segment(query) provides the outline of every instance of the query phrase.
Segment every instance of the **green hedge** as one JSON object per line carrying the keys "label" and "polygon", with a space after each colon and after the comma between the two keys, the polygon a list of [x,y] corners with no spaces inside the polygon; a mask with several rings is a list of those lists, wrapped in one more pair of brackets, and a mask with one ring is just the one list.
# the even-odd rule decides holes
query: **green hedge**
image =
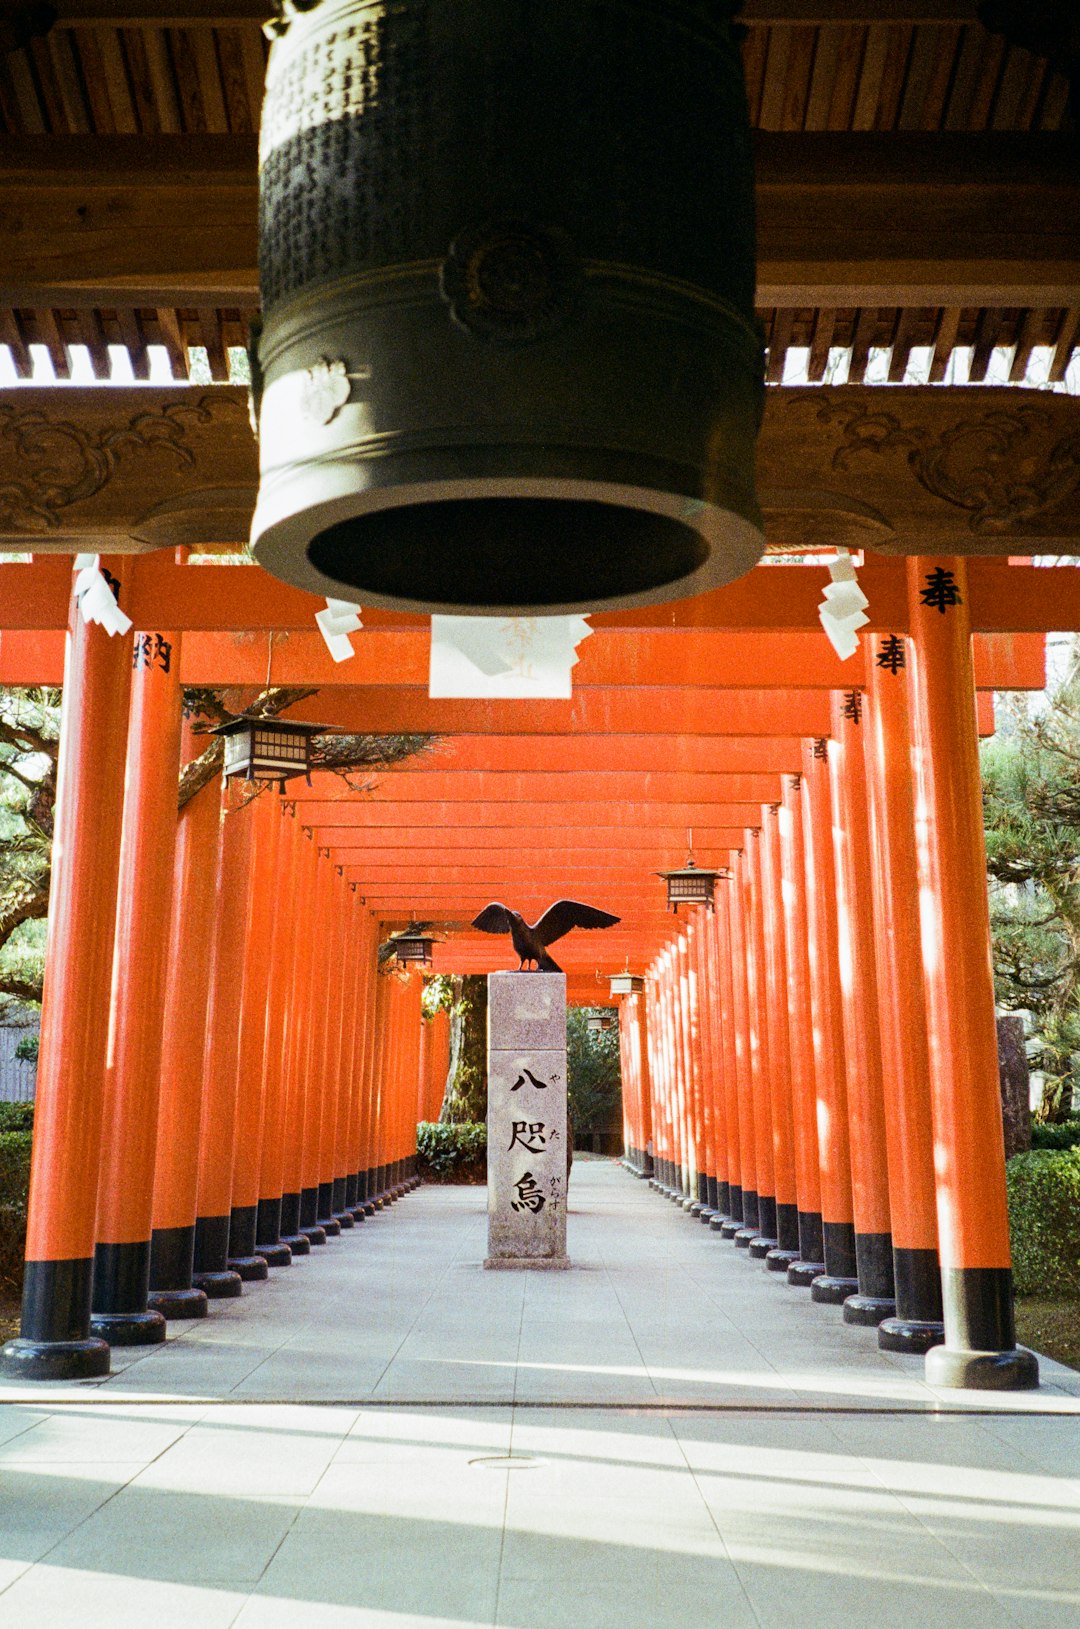
{"label": "green hedge", "polygon": [[1080,1146],[1080,1119],[1072,1119],[1056,1124],[1033,1124],[1031,1136],[1031,1149],[1037,1151],[1064,1150]]}
{"label": "green hedge", "polygon": [[1080,1299],[1080,1148],[1061,1151],[1035,1151],[1014,1156],[1007,1164],[1007,1184],[1015,1288],[1019,1295],[1040,1295],[1064,1299]]}
{"label": "green hedge", "polygon": [[29,1132],[33,1129],[34,1111],[34,1102],[0,1102],[0,1134],[8,1132]]}
{"label": "green hedge", "polygon": [[483,1123],[444,1124],[423,1122],[417,1128],[418,1169],[421,1176],[426,1182],[483,1184],[486,1180],[487,1130]]}
{"label": "green hedge", "polygon": [[[29,1130],[0,1130],[0,1295],[18,1296],[22,1286],[30,1166],[31,1134]],[[27,1107],[23,1105],[5,1105],[14,1108]]]}

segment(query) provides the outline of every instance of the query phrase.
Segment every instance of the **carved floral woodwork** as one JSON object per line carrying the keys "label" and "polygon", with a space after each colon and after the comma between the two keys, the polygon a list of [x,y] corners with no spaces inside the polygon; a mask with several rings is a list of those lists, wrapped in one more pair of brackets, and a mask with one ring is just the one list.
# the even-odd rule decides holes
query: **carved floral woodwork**
{"label": "carved floral woodwork", "polygon": [[[882,553],[997,555],[1080,552],[1080,411],[1074,398],[1051,391],[972,387],[851,387],[769,390],[758,452],[758,476],[770,545],[790,548],[844,545]],[[257,479],[256,449],[241,388],[18,389],[0,400],[0,551],[39,552],[135,552],[181,545],[241,547],[247,538]]]}
{"label": "carved floral woodwork", "polygon": [[242,393],[235,390],[25,390],[10,394],[0,406],[0,547],[37,552],[79,552],[89,549],[129,552],[192,543],[243,544],[246,540],[255,489],[255,453]]}

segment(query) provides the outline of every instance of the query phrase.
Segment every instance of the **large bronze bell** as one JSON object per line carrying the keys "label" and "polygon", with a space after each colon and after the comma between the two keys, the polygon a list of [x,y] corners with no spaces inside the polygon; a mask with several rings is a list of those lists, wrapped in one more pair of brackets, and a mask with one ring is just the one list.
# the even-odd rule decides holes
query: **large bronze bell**
{"label": "large bronze bell", "polygon": [[261,446],[261,483],[252,536],[256,557],[272,573],[308,590],[401,609],[525,615],[639,605],[696,594],[748,571],[762,551],[752,460],[763,395],[761,342],[753,324],[754,246],[752,161],[733,0],[320,0],[285,3],[271,50],[261,136],[260,217],[261,334],[253,348],[253,390]]}

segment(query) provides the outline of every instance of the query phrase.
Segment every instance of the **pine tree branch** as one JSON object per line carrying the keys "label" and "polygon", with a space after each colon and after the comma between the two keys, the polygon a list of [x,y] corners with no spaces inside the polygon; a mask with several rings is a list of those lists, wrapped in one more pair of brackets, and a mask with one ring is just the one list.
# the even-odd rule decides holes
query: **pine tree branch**
{"label": "pine tree branch", "polygon": [[40,1003],[42,999],[43,980],[28,980],[0,973],[0,996],[6,996],[22,1002],[31,1002]]}
{"label": "pine tree branch", "polygon": [[44,919],[48,914],[50,871],[46,870],[21,896],[9,903],[0,913],[0,950],[5,946],[17,929],[27,921]]}
{"label": "pine tree branch", "polygon": [[39,753],[49,758],[55,763],[58,753],[58,740],[48,738],[37,731],[22,724],[14,725],[0,718],[0,741],[26,753]]}
{"label": "pine tree branch", "polygon": [[0,760],[0,773],[7,774],[24,786],[28,791],[35,792],[39,790],[42,783],[31,779],[23,774],[10,762],[6,760]]}

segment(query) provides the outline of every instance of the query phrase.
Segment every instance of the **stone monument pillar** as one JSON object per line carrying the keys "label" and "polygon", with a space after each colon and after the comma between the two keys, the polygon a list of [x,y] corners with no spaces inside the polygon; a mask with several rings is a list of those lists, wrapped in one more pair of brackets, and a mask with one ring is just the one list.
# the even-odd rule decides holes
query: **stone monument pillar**
{"label": "stone monument pillar", "polygon": [[566,985],[565,974],[500,972],[488,976],[488,1245],[487,1268],[567,1268],[566,1239],[567,1154]]}

